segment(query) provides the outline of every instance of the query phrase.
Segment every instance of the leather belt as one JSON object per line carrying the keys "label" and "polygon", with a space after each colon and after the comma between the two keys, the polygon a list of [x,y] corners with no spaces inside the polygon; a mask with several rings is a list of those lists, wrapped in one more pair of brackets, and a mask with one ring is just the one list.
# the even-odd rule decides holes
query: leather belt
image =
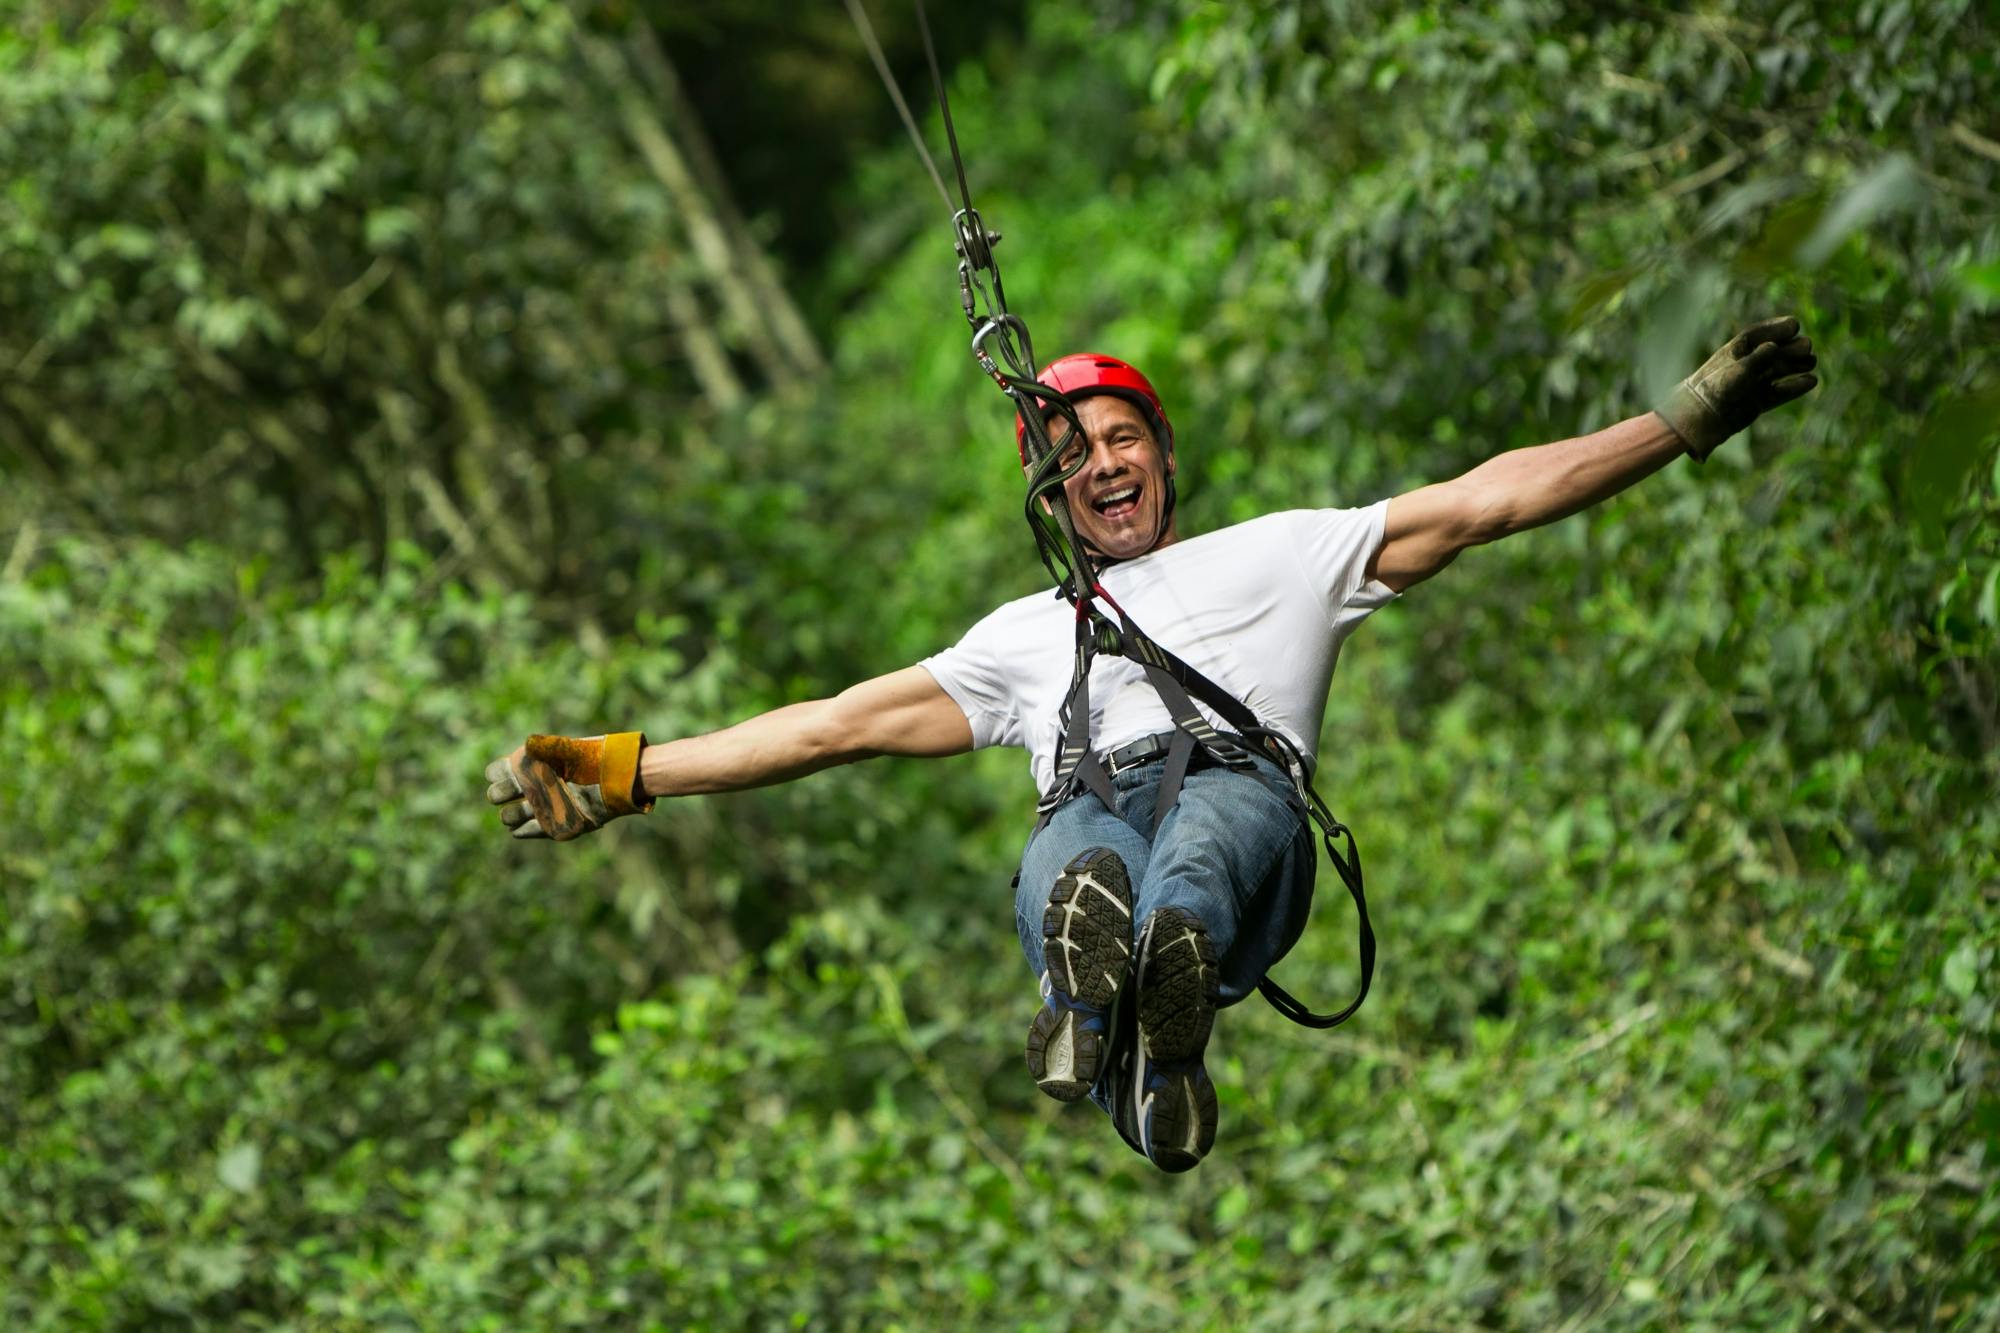
{"label": "leather belt", "polygon": [[1166,731],[1141,738],[1100,756],[1100,761],[1108,774],[1114,776],[1121,772],[1163,758],[1166,754],[1176,732]]}

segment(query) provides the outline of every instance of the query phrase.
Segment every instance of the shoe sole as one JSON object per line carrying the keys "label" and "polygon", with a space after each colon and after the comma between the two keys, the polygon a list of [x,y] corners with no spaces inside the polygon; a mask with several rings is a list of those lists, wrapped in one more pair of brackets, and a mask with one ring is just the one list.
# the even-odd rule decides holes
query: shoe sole
{"label": "shoe sole", "polygon": [[[1134,1062],[1135,1098],[1149,1158],[1164,1171],[1184,1171],[1196,1165],[1213,1147],[1219,1115],[1215,1092],[1201,1059],[1211,1034],[1219,991],[1218,959],[1205,929],[1195,917],[1179,908],[1165,906],[1149,917],[1142,945],[1138,999],[1139,1038],[1143,1060]],[[1148,1093],[1145,1083],[1148,1062],[1167,1085]]]}
{"label": "shoe sole", "polygon": [[1064,1103],[1079,1100],[1095,1085],[1116,1016],[1111,1011],[1130,971],[1132,910],[1129,878],[1121,859],[1113,852],[1095,848],[1072,860],[1054,885],[1043,922],[1044,962],[1050,985],[1067,1002],[1107,1011],[1106,1029],[1102,1034],[1082,1028],[1075,1008],[1044,1005],[1031,1024],[1026,1045],[1027,1064],[1038,1085],[1048,1095]]}

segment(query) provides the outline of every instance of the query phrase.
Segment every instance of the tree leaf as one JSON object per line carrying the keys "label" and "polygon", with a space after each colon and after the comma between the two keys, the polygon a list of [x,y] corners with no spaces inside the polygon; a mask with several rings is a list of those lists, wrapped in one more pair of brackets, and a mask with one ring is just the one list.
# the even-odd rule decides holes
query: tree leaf
{"label": "tree leaf", "polygon": [[1637,351],[1640,382],[1648,402],[1658,402],[1699,365],[1706,351],[1722,342],[1732,330],[1717,327],[1714,315],[1724,282],[1720,271],[1709,265],[1700,265],[1669,287],[1654,304],[1642,328]]}
{"label": "tree leaf", "polygon": [[249,1194],[257,1188],[261,1172],[261,1151],[257,1144],[245,1142],[234,1146],[220,1157],[217,1168],[217,1176],[221,1184],[238,1194]]}
{"label": "tree leaf", "polygon": [[1796,260],[1807,268],[1816,267],[1829,258],[1850,235],[1882,218],[1909,208],[1923,196],[1924,188],[1913,163],[1900,153],[1886,158],[1834,200],[1797,251]]}
{"label": "tree leaf", "polygon": [[1946,989],[1961,999],[1969,999],[1976,989],[1979,977],[1979,951],[1974,940],[1966,940],[1946,958],[1942,971],[1942,979]]}
{"label": "tree leaf", "polygon": [[2000,259],[1982,264],[1966,263],[1955,272],[1957,281],[1973,304],[1982,309],[2000,308]]}

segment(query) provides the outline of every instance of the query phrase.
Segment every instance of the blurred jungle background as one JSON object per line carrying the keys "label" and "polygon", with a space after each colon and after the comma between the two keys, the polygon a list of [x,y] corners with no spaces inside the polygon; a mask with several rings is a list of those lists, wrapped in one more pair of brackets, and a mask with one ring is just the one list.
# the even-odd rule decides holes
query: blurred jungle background
{"label": "blurred jungle background", "polygon": [[[1796,312],[1821,352],[1823,387],[1697,466],[1684,462],[1587,515],[1475,552],[1374,619],[1347,649],[1326,720],[1322,787],[1363,844],[1383,952],[1373,997],[1353,1025],[1319,1036],[1251,1002],[1217,1025],[1222,1138],[1193,1176],[1159,1176],[1093,1113],[1039,1097],[1019,1056],[1035,993],[1014,941],[1007,886],[1034,795],[1020,753],[863,765],[755,794],[680,802],[572,846],[510,843],[482,800],[481,766],[530,731],[694,733],[913,662],[1043,579],[1022,524],[1007,407],[969,360],[944,215],[838,3],[14,0],[0,26],[0,1315],[7,1329],[701,1327],[1974,1329],[2000,1326],[2000,1098],[1995,1095],[2000,779],[2000,22],[1980,0],[1654,4],[1034,0],[931,8],[974,190],[1043,357],[1090,346],[1146,365],[1179,423],[1189,530],[1287,507],[1360,504],[1631,415],[1750,318]],[[1325,869],[1315,926],[1277,976],[1323,1002],[1354,981],[1351,917]],[[901,83],[942,151],[913,15],[872,4]]]}

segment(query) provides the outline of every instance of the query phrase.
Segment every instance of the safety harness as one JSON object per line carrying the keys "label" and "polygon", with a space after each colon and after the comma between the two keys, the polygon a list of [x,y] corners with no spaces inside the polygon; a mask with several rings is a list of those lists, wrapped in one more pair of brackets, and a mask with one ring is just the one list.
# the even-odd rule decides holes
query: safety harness
{"label": "safety harness", "polygon": [[[1059,714],[1061,738],[1052,784],[1037,803],[1036,833],[1068,802],[1090,793],[1116,811],[1111,766],[1090,744],[1090,672],[1099,653],[1128,658],[1140,667],[1172,718],[1173,730],[1149,741],[1164,741],[1164,767],[1155,807],[1155,834],[1175,805],[1186,777],[1197,759],[1240,772],[1253,771],[1258,750],[1284,766],[1298,807],[1319,829],[1326,852],[1347,887],[1357,912],[1360,977],[1357,993],[1348,1006],[1329,1014],[1316,1014],[1267,976],[1258,989],[1283,1016],[1308,1028],[1329,1029],[1351,1017],[1365,1000],[1372,978],[1376,947],[1367,909],[1360,856],[1352,831],[1335,817],[1315,788],[1311,769],[1301,750],[1284,733],[1262,724],[1251,709],[1145,633],[1098,581],[1104,561],[1076,535],[1064,484],[1084,466],[1087,451],[1068,447],[1082,429],[1071,396],[1037,380],[1032,344],[1025,321],[1008,310],[993,248],[1000,240],[972,205],[946,94],[922,2],[915,0],[917,17],[956,172],[961,205],[956,209],[897,86],[859,0],[846,0],[848,10],[951,216],[961,307],[972,329],[971,351],[978,364],[1010,400],[1023,428],[1022,457],[1031,470],[1023,509],[1041,560],[1056,584],[1056,593],[1075,608],[1075,655],[1072,679]],[[1196,703],[1209,708],[1229,731],[1213,726]],[[1052,442],[1049,419],[1061,418],[1064,432]],[[1140,754],[1163,752],[1143,741]]]}

